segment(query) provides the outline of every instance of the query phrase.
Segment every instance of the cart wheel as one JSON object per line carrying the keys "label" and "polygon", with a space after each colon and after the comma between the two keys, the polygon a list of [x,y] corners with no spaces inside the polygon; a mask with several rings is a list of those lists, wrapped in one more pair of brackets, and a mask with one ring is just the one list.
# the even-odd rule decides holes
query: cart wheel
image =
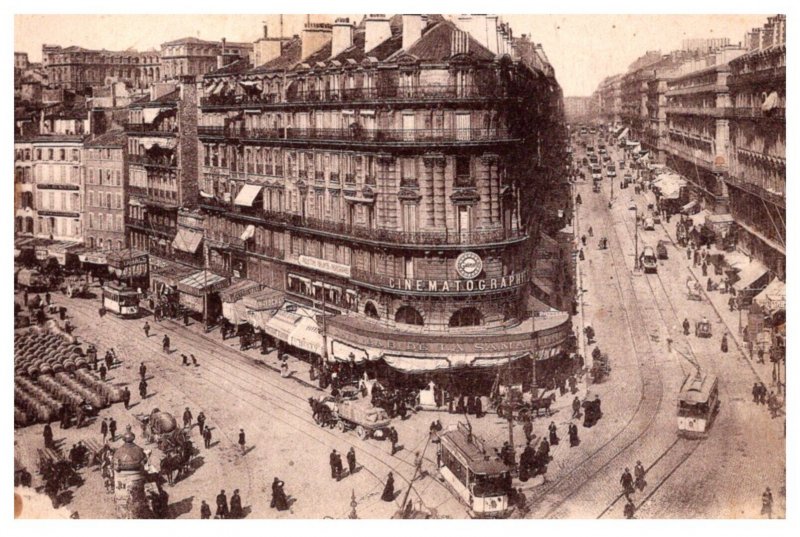
{"label": "cart wheel", "polygon": [[366,440],[368,436],[367,431],[362,425],[358,425],[356,428],[356,433],[359,439],[364,440]]}
{"label": "cart wheel", "polygon": [[346,425],[344,421],[342,420],[340,420],[336,422],[336,427],[339,431],[344,432],[346,431]]}

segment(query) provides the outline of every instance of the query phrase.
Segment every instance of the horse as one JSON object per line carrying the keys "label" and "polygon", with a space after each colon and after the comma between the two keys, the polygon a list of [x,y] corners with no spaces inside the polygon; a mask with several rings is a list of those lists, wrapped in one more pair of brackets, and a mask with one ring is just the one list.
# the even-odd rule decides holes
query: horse
{"label": "horse", "polygon": [[547,416],[551,416],[551,412],[550,408],[556,397],[554,393],[553,393],[546,397],[531,400],[530,405],[530,409],[537,418],[541,409],[545,410]]}
{"label": "horse", "polygon": [[[187,458],[185,453],[171,452],[161,460],[159,471],[159,474],[167,478],[167,482],[171,485],[180,480],[182,474],[186,473],[189,458]],[[175,475],[173,479],[173,472],[175,472]]]}

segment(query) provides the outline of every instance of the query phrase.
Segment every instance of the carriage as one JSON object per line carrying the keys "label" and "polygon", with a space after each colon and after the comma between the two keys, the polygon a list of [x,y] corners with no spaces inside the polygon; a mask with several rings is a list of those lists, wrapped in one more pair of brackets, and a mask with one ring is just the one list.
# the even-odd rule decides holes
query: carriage
{"label": "carriage", "polygon": [[[150,414],[140,414],[135,416],[140,423],[143,437],[147,442],[156,443],[158,449],[163,455],[158,464],[158,473],[165,476],[171,485],[189,470],[191,461],[195,451],[189,436],[189,431],[179,427],[174,417],[170,413],[162,412],[155,407]],[[154,465],[156,461],[150,460]]]}
{"label": "carriage", "polygon": [[688,278],[686,283],[687,289],[687,298],[691,300],[702,301],[702,290],[701,285],[697,281],[692,278]]}
{"label": "carriage", "polygon": [[600,353],[596,356],[593,356],[593,364],[590,372],[593,383],[600,383],[607,379],[611,371],[608,355],[604,353]]}
{"label": "carriage", "polygon": [[702,338],[710,338],[712,335],[711,323],[707,320],[703,320],[695,322],[695,336]]}
{"label": "carriage", "polygon": [[71,298],[84,296],[88,292],[89,286],[89,282],[85,277],[79,276],[68,276],[62,283],[60,287],[61,292]]}

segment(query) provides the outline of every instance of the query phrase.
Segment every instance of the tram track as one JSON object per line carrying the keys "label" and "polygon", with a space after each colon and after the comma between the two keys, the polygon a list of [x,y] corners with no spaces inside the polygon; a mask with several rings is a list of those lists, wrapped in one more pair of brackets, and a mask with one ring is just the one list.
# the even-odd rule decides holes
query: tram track
{"label": "tram track", "polygon": [[[239,390],[239,399],[278,422],[329,448],[338,447],[342,443],[355,448],[378,466],[393,472],[409,486],[410,480],[403,472],[404,467],[413,471],[415,464],[399,457],[388,457],[386,453],[364,441],[355,442],[346,434],[336,433],[330,429],[319,427],[311,418],[307,400],[288,390],[278,382],[274,382],[267,376],[259,375],[265,371],[252,364],[243,367],[243,356],[235,350],[223,347],[203,335],[193,340],[192,350],[202,351],[208,354],[200,367],[217,372],[217,376],[227,381]],[[155,338],[146,338],[146,342],[136,342],[136,348],[147,347],[153,359],[157,357],[161,366],[172,373],[183,374],[182,366],[172,364],[164,354]],[[187,336],[165,322],[155,325],[174,338],[187,339]],[[86,304],[71,301],[70,306],[91,318],[95,311],[91,309],[91,304]],[[224,392],[230,392],[230,387],[204,375],[203,380]],[[124,331],[130,331],[130,326],[120,319],[107,316],[104,320],[118,326]],[[362,463],[362,467],[383,486],[384,480]],[[443,485],[431,475],[431,482],[436,484],[449,495]],[[415,497],[424,504],[420,491],[414,486]],[[248,374],[247,378],[231,373],[231,369]],[[274,394],[273,390],[289,398],[289,401]],[[222,361],[227,367],[220,367],[214,360]],[[172,384],[185,394],[185,389]],[[240,397],[245,392],[249,397]],[[225,354],[236,355],[231,358]],[[265,402],[270,408],[264,407]],[[282,412],[286,417],[277,413]]]}
{"label": "tram track", "polygon": [[[633,319],[638,319],[637,326],[642,324],[641,307],[634,287],[633,278],[625,266],[623,270],[631,300],[626,300],[622,285],[621,271],[612,254],[609,259],[615,275],[615,285],[625,317],[631,343],[638,358],[647,356],[638,369],[641,391],[634,412],[626,423],[609,439],[562,477],[554,481],[552,485],[536,496],[532,502],[542,501],[547,495],[558,494],[558,500],[551,504],[545,513],[543,518],[552,518],[566,502],[581,490],[585,484],[605,470],[632,447],[650,430],[660,410],[663,397],[663,385],[659,369],[655,361],[655,357],[651,342],[646,337],[642,343],[643,334],[639,326],[635,328]],[[624,255],[617,232],[610,235],[615,239],[617,253]],[[609,226],[603,221],[602,226],[605,236],[609,236]],[[634,305],[635,312],[629,312],[630,305]]]}

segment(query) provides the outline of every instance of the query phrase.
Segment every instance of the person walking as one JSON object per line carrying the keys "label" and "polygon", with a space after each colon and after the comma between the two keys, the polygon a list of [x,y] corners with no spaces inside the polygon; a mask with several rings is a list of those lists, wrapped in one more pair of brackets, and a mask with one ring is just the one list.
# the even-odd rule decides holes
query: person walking
{"label": "person walking", "polygon": [[147,391],[148,383],[144,379],[143,377],[138,386],[140,398],[143,400],[147,398]]}
{"label": "person walking", "polygon": [[162,344],[163,352],[168,353],[170,352],[170,339],[168,335],[164,335],[163,339],[162,340]]}
{"label": "person walking", "polygon": [[196,420],[198,425],[198,428],[201,433],[201,436],[204,430],[206,418],[203,412],[201,410],[197,416]]}
{"label": "person walking", "polygon": [[765,491],[762,495],[762,503],[761,514],[767,516],[770,520],[772,517],[773,496],[769,487],[767,487]]}
{"label": "person walking", "polygon": [[190,407],[186,407],[184,412],[183,415],[183,422],[184,428],[187,428],[191,429],[192,425],[193,416],[189,408]]}
{"label": "person walking", "polygon": [[558,445],[559,439],[557,432],[557,427],[552,420],[548,428],[549,432],[549,443],[554,446]]}
{"label": "person walking", "polygon": [[758,382],[755,382],[752,389],[753,402],[759,405],[760,387],[758,383]]}
{"label": "person walking", "polygon": [[527,443],[531,443],[534,437],[532,420],[527,416],[523,425],[523,432],[525,436]]}
{"label": "person walking", "polygon": [[630,472],[629,468],[625,468],[625,469],[620,479],[620,483],[623,488],[623,493],[627,496],[634,492],[633,483],[633,478]]}
{"label": "person walking", "polygon": [[48,307],[51,303],[51,294],[48,292],[46,292],[45,295],[45,302]]}
{"label": "person walking", "polygon": [[131,394],[129,389],[126,385],[122,392],[122,400],[124,404],[126,410],[128,410],[130,405],[130,400]]}
{"label": "person walking", "polygon": [[239,493],[239,489],[235,489],[233,494],[230,500],[230,518],[235,519],[239,519],[244,518],[244,513],[242,505],[242,501]]}
{"label": "person walking", "polygon": [[206,449],[210,449],[211,445],[212,436],[210,428],[207,425],[203,431],[202,430],[202,434],[204,441],[204,445]]}
{"label": "person walking", "polygon": [[727,353],[728,351],[728,344],[727,335],[725,332],[722,337],[720,349],[722,353]]}
{"label": "person walking", "polygon": [[145,334],[146,338],[149,338],[150,328],[150,326],[148,322],[146,321],[143,327],[143,330]]}
{"label": "person walking", "polygon": [[581,406],[581,402],[578,396],[575,396],[572,403],[572,412],[573,410],[572,417],[574,419],[578,419],[580,416]]}
{"label": "person walking", "polygon": [[[53,440],[53,434],[52,429],[49,423],[45,423],[43,430],[43,436],[44,444],[45,448],[51,449],[54,445]],[[103,433],[104,437],[105,439],[105,433]],[[102,432],[102,426],[101,429]]]}
{"label": "person walking", "polygon": [[104,381],[106,380],[107,369],[105,364],[101,364],[99,368],[99,372],[101,380]]}
{"label": "person walking", "polygon": [[626,519],[633,519],[634,517],[636,508],[631,499],[628,496],[626,503],[624,507],[624,515]]}
{"label": "person walking", "polygon": [[190,357],[192,362],[192,365],[196,367],[199,366],[198,362],[194,355],[190,353]]}
{"label": "person walking", "polygon": [[110,438],[113,442],[116,438],[117,424],[114,418],[110,418],[108,429],[110,436]]}
{"label": "person walking", "polygon": [[217,508],[216,513],[216,518],[220,519],[224,519],[228,518],[229,513],[227,496],[226,496],[224,488],[216,497],[216,504]]}
{"label": "person walking", "polygon": [[355,474],[357,465],[356,460],[356,456],[355,451],[353,447],[351,447],[348,452],[346,457],[348,465],[349,474],[351,475]]}
{"label": "person walking", "polygon": [[390,502],[394,500],[394,480],[393,473],[389,472],[381,497],[381,501]]}
{"label": "person walking", "polygon": [[283,489],[285,483],[277,477],[275,477],[272,486],[272,497],[270,507],[278,510],[279,511],[284,511],[288,509],[288,500]]}
{"label": "person walking", "polygon": [[115,353],[113,352],[113,348],[107,351],[105,355],[105,362],[107,370],[111,369],[114,363],[114,357]]}
{"label": "person walking", "polygon": [[398,438],[398,433],[394,427],[390,427],[388,435],[391,443],[391,455],[395,454],[397,450]]}
{"label": "person walking", "polygon": [[688,336],[690,332],[690,323],[687,318],[685,318],[682,324],[683,330],[685,336]]}
{"label": "person walking", "polygon": [[576,425],[570,422],[569,429],[570,447],[575,447],[579,445],[580,441],[578,433],[578,429]]}
{"label": "person walking", "polygon": [[337,449],[333,449],[329,456],[329,463],[331,471],[331,478],[340,481],[340,476],[338,471],[338,467],[337,460],[339,456],[336,450]]}
{"label": "person walking", "polygon": [[140,364],[139,371],[140,377],[142,381],[144,381],[146,376],[146,373],[147,369],[143,361]]}
{"label": "person walking", "polygon": [[246,438],[245,433],[243,429],[240,429],[239,435],[238,438],[238,443],[240,447],[242,454],[242,455],[246,454]]}
{"label": "person walking", "polygon": [[635,486],[640,492],[644,489],[646,485],[645,477],[646,471],[641,462],[642,461],[637,461],[634,470],[635,482]]}
{"label": "person walking", "polygon": [[211,517],[211,510],[209,506],[205,500],[202,500],[201,505],[200,511],[201,515],[201,519],[210,519]]}
{"label": "person walking", "polygon": [[187,366],[189,365],[188,361],[188,357],[184,354],[181,354],[182,364],[183,366]]}

